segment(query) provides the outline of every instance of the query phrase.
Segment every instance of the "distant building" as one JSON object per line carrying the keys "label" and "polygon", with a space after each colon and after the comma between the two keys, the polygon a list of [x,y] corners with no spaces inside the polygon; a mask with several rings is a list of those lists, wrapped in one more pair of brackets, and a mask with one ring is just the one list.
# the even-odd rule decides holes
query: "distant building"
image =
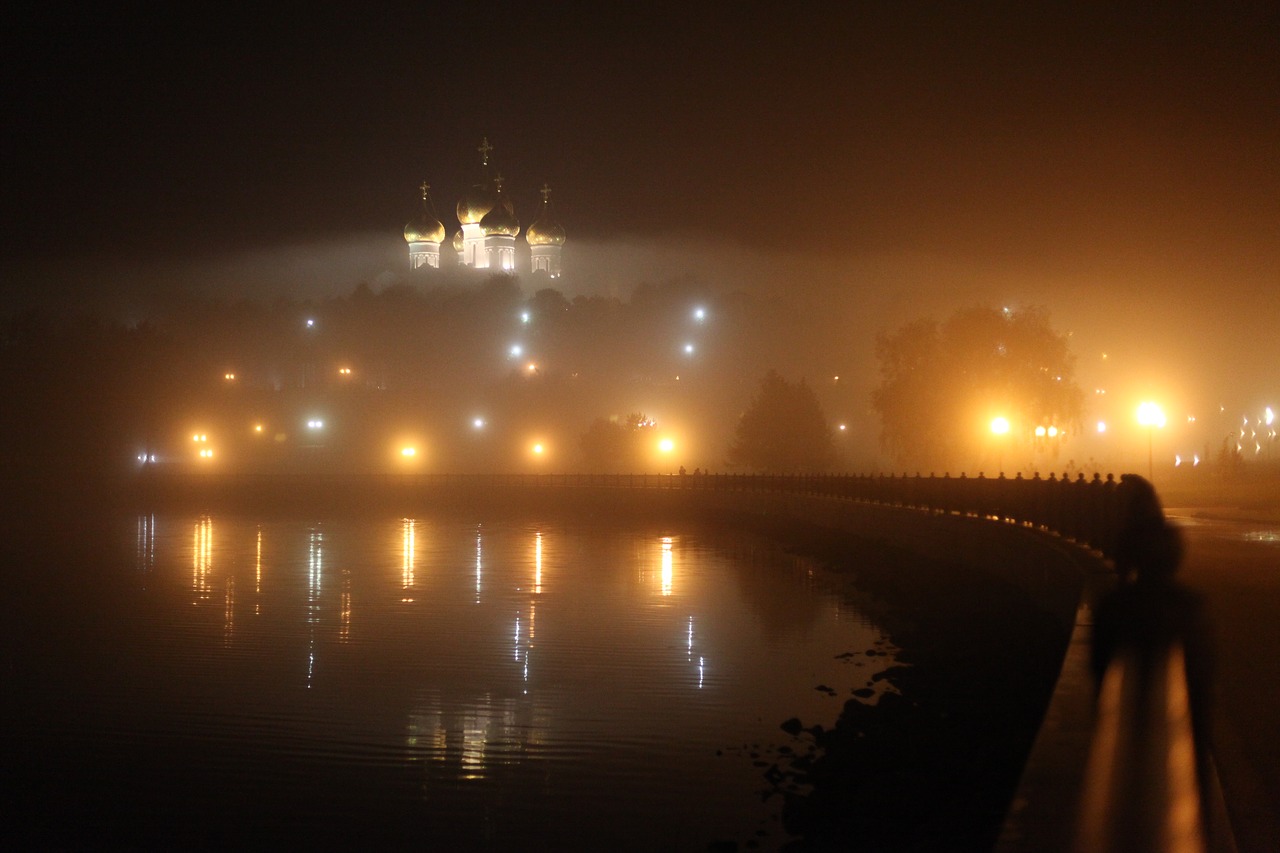
{"label": "distant building", "polygon": [[[477,149],[481,155],[480,178],[455,206],[460,227],[451,243],[459,264],[479,269],[489,269],[516,272],[516,239],[522,231],[511,200],[504,190],[504,178],[491,172],[490,154],[493,149],[485,138]],[[541,272],[557,279],[562,273],[561,254],[566,232],[556,219],[550,201],[550,187],[544,184],[541,190],[542,204],[535,220],[524,234],[530,249],[530,272]],[[411,270],[427,266],[439,268],[441,264],[440,248],[446,236],[445,227],[434,211],[429,194],[429,184],[421,184],[422,212],[405,226],[404,237],[408,244]]]}
{"label": "distant building", "polygon": [[440,268],[440,247],[445,237],[446,232],[443,224],[436,215],[429,194],[430,185],[424,181],[420,186],[422,197],[422,210],[417,217],[409,222],[404,229],[404,236],[409,248],[411,270],[425,266]]}

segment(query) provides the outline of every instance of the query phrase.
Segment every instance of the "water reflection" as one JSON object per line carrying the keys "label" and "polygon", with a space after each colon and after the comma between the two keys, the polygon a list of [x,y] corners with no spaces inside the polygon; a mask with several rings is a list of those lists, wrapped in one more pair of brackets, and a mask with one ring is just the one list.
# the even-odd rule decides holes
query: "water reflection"
{"label": "water reflection", "polygon": [[255,587],[254,610],[255,615],[260,615],[261,605],[262,557],[262,532],[261,525],[258,525],[256,533],[255,574]]}
{"label": "water reflection", "polygon": [[351,578],[349,569],[344,568],[342,574],[342,586],[340,600],[340,615],[339,638],[340,642],[345,643],[349,642],[350,638],[351,608]]}
{"label": "water reflection", "polygon": [[543,556],[542,543],[542,535],[540,531],[535,533],[534,546],[534,563],[535,567],[534,582],[534,594],[541,594],[542,574],[542,560]]}
{"label": "water reflection", "polygon": [[407,719],[405,741],[410,761],[424,763],[432,774],[472,783],[486,779],[495,767],[512,767],[532,755],[538,754],[546,744],[549,731],[549,716],[546,709],[539,710],[530,700],[513,697],[497,697],[487,692],[468,698],[446,697],[435,691],[422,691]]}
{"label": "water reflection", "polygon": [[674,572],[672,550],[672,537],[663,537],[661,544],[661,595],[670,597],[672,590]]}
{"label": "water reflection", "polygon": [[136,555],[136,569],[142,573],[150,573],[155,567],[156,549],[155,515],[140,515],[137,520]]}
{"label": "water reflection", "polygon": [[475,543],[475,603],[479,604],[481,600],[481,592],[483,568],[483,555],[481,527],[477,525]]}
{"label": "water reflection", "polygon": [[224,647],[229,647],[232,643],[234,633],[235,611],[235,580],[234,575],[228,575],[226,579],[224,602],[224,624],[223,641]]}
{"label": "water reflection", "polygon": [[308,580],[307,607],[308,645],[306,685],[308,689],[312,688],[316,664],[316,629],[320,615],[320,598],[323,574],[323,533],[312,528],[309,535],[308,561],[307,574]]}
{"label": "water reflection", "polygon": [[211,516],[202,516],[196,523],[194,529],[192,587],[196,604],[208,600],[210,596],[210,576],[212,568],[213,531]]}
{"label": "water reflection", "polygon": [[401,548],[402,554],[402,560],[401,583],[403,592],[401,601],[405,603],[412,603],[414,599],[411,594],[415,584],[416,536],[415,532],[416,520],[405,518],[402,522]]}
{"label": "water reflection", "polygon": [[[272,520],[131,515],[121,531],[128,587],[141,593],[136,571],[128,571],[128,535],[136,536],[136,569],[145,572],[150,618],[110,639],[112,659],[126,662],[119,689],[103,681],[81,686],[83,701],[114,713],[91,722],[117,753],[164,752],[167,734],[180,729],[223,764],[200,780],[204,791],[226,784],[226,773],[267,779],[280,755],[296,759],[277,779],[285,786],[377,780],[386,801],[458,805],[459,815],[480,825],[500,806],[511,833],[555,819],[575,826],[584,812],[603,815],[600,838],[666,849],[644,820],[624,831],[611,822],[621,813],[677,815],[683,838],[724,838],[735,830],[705,828],[707,819],[744,827],[778,804],[759,802],[760,771],[745,758],[714,756],[734,744],[778,741],[777,723],[790,717],[833,723],[839,705],[812,688],[820,682],[854,689],[893,658],[876,656],[858,670],[837,654],[870,648],[881,637],[790,559],[736,533],[712,543],[681,531],[597,531],[514,523],[456,523],[427,518]],[[314,818],[322,824],[349,801],[326,795]],[[536,832],[527,839],[501,835],[500,849],[537,845]],[[131,690],[141,683],[158,685],[143,703]],[[223,612],[190,604],[212,604],[213,589],[223,592]],[[469,804],[450,799],[463,789],[475,792]],[[460,848],[484,846],[478,834]],[[120,621],[139,611],[120,608]]]}

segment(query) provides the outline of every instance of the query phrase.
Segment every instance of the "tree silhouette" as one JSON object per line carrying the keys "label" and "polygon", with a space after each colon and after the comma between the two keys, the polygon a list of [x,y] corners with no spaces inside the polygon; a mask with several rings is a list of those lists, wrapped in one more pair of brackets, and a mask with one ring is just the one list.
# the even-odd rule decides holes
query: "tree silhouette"
{"label": "tree silhouette", "polygon": [[647,455],[657,428],[656,424],[643,413],[631,413],[622,423],[615,419],[597,418],[581,438],[580,445],[587,467],[593,472],[644,472]]}
{"label": "tree silhouette", "polygon": [[761,380],[759,392],[738,423],[734,440],[729,449],[728,461],[732,464],[772,473],[813,472],[831,469],[835,459],[832,436],[816,396],[803,380],[796,384],[789,383],[775,371],[771,370]]}
{"label": "tree silhouette", "polygon": [[918,466],[919,470],[944,471],[969,461],[992,441],[991,420],[1004,417],[1010,425],[1009,443],[1029,443],[1037,427],[1055,427],[1052,450],[1079,428],[1084,398],[1073,378],[1074,362],[1066,336],[1054,332],[1043,309],[1013,311],[976,307],[959,311],[941,325],[932,320],[918,320],[877,339],[876,351],[882,380],[873,393],[873,405],[881,417],[881,443],[896,462]]}

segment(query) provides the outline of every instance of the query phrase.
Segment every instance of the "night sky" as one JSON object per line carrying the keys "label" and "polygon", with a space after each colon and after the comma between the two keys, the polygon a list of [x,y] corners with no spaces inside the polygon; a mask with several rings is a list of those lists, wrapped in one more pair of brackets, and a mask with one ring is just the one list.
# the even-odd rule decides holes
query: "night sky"
{"label": "night sky", "polygon": [[549,182],[569,238],[566,255],[639,279],[719,270],[739,283],[841,304],[890,326],[930,307],[941,314],[972,301],[1041,303],[1078,335],[1082,357],[1121,336],[1199,370],[1207,387],[1217,367],[1249,365],[1251,385],[1275,389],[1280,280],[1280,14],[1274,5],[1128,11],[1098,5],[831,4],[606,4],[402,3],[336,10],[327,4],[71,9],[45,5],[5,13],[5,288],[10,298],[102,298],[146,279],[178,287],[236,282],[237,294],[291,292],[304,278],[343,289],[405,263],[401,228],[415,210],[417,183],[426,178],[448,229],[455,200],[472,180],[483,135],[528,224],[538,185]]}

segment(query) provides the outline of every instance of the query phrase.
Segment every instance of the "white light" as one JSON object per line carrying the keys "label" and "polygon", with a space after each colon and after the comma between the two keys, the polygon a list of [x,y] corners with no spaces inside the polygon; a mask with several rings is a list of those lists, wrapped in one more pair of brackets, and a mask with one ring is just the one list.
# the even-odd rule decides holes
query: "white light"
{"label": "white light", "polygon": [[1197,454],[1193,456],[1193,467],[1200,465],[1200,458]]}
{"label": "white light", "polygon": [[1268,406],[1265,408],[1264,417],[1264,421],[1267,426],[1271,426],[1274,422],[1275,417],[1272,408]]}
{"label": "white light", "polygon": [[315,320],[310,318],[306,320],[306,328],[313,328],[315,325]]}
{"label": "white light", "polygon": [[307,422],[308,428],[315,430],[322,429],[324,425],[323,420],[317,419],[312,419]]}
{"label": "white light", "polygon": [[[1010,429],[1010,425],[1007,419],[1003,417],[996,417],[991,421],[990,428],[992,433],[999,435],[1007,434]],[[843,424],[840,429],[844,429]]]}
{"label": "white light", "polygon": [[1046,435],[1046,431],[1045,427],[1041,425],[1035,428],[1035,435],[1038,437],[1043,437]]}
{"label": "white light", "polygon": [[509,351],[511,357],[518,357],[522,355],[523,351],[522,347],[519,345],[512,345]]}
{"label": "white light", "polygon": [[693,344],[687,343],[684,347],[684,352],[687,354],[691,354],[694,352],[694,348]]}
{"label": "white light", "polygon": [[1049,437],[1057,437],[1059,433],[1058,427],[1054,426],[1049,426],[1047,433]]}
{"label": "white light", "polygon": [[521,322],[526,324],[530,322],[530,314],[526,311],[521,313]]}
{"label": "white light", "polygon": [[846,431],[847,427],[846,424],[842,423],[838,425],[838,430],[844,432],[842,431]]}
{"label": "white light", "polygon": [[705,320],[706,314],[705,309],[701,307],[697,307],[693,313],[694,319],[700,322]]}
{"label": "white light", "polygon": [[1098,421],[1096,428],[1098,433],[1105,433],[1107,429],[1107,424],[1103,421]]}
{"label": "white light", "polygon": [[481,429],[485,426],[485,422],[483,418],[478,417],[473,419],[473,428],[477,429]]}
{"label": "white light", "polygon": [[416,455],[416,449],[413,447],[405,447],[401,449],[401,455],[405,457],[412,457]]}
{"label": "white light", "polygon": [[1153,402],[1147,401],[1140,404],[1137,410],[1137,419],[1140,425],[1152,428],[1163,428],[1166,423],[1166,417],[1159,405]]}
{"label": "white light", "polygon": [[670,453],[674,448],[674,441],[668,438],[664,438],[659,442],[658,447],[659,451],[663,453]]}
{"label": "white light", "polygon": [[1179,467],[1182,463],[1182,459],[1180,454],[1175,454],[1175,467]]}

